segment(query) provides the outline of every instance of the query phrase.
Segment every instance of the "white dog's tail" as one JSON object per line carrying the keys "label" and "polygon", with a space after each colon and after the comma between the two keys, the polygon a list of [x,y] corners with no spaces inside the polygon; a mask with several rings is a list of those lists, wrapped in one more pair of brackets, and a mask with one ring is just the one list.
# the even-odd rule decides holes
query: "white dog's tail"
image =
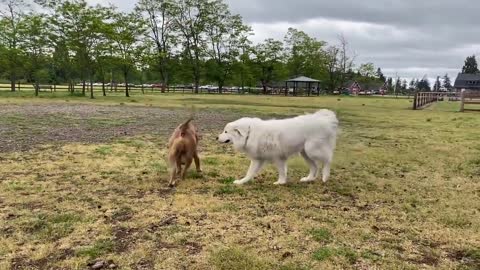
{"label": "white dog's tail", "polygon": [[335,112],[332,111],[327,109],[321,109],[314,114],[317,115],[318,115],[324,118],[327,118],[329,121],[334,127],[336,129],[338,128],[339,122],[336,116]]}
{"label": "white dog's tail", "polygon": [[318,111],[314,114],[320,117],[325,121],[327,122],[330,127],[330,132],[331,132],[327,138],[329,140],[329,144],[334,148],[336,144],[336,140],[339,133],[340,132],[339,127],[339,121],[334,111],[323,109]]}

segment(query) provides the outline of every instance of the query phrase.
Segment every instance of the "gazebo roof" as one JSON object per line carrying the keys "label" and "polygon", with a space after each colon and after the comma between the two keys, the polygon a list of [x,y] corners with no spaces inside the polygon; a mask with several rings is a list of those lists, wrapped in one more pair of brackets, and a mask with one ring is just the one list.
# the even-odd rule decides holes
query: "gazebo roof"
{"label": "gazebo roof", "polygon": [[286,82],[305,82],[309,83],[311,82],[315,82],[317,83],[321,81],[317,80],[307,77],[303,76],[301,76],[299,77],[287,80]]}

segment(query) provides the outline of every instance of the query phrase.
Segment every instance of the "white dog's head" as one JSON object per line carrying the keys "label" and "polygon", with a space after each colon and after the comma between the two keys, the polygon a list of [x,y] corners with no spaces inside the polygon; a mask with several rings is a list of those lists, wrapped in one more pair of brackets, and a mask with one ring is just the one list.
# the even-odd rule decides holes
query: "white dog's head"
{"label": "white dog's head", "polygon": [[239,150],[243,149],[246,145],[248,141],[250,135],[252,123],[253,118],[243,118],[236,121],[228,123],[225,127],[222,133],[218,136],[217,140],[222,143],[233,143],[235,149]]}

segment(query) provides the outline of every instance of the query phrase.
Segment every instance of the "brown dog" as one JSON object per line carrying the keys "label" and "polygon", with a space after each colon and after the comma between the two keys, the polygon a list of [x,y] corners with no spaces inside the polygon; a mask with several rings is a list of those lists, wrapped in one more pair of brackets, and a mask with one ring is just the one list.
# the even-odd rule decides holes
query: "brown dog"
{"label": "brown dog", "polygon": [[[187,171],[194,159],[197,172],[201,172],[200,166],[200,162],[197,151],[197,146],[199,138],[198,133],[195,127],[191,122],[194,118],[190,118],[184,123],[178,126],[170,138],[168,143],[169,151],[168,157],[170,168],[170,180],[169,184],[172,188],[176,183],[176,178],[179,174],[184,181]],[[182,165],[184,165],[183,171],[182,169]]]}

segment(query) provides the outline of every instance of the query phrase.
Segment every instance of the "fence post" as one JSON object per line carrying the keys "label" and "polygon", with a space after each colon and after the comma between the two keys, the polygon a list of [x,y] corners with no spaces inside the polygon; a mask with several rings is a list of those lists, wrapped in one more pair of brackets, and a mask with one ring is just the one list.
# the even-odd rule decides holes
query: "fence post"
{"label": "fence post", "polygon": [[461,90],[461,103],[460,112],[464,112],[464,108],[465,102],[464,104],[465,100],[465,90]]}
{"label": "fence post", "polygon": [[416,110],[417,108],[417,97],[418,93],[415,93],[414,97],[413,106],[413,110]]}

